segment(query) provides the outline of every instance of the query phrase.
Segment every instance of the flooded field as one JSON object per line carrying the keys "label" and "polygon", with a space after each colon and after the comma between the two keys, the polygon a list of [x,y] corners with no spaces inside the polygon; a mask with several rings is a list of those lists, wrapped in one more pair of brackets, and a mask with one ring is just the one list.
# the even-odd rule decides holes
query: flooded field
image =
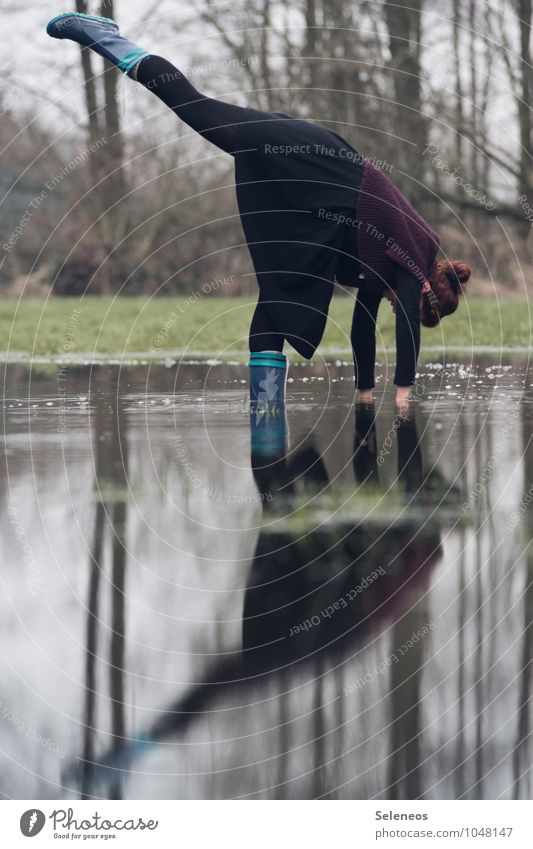
{"label": "flooded field", "polygon": [[265,799],[532,798],[533,520],[533,372],[520,357],[497,363],[482,358],[470,363],[432,363],[422,366],[408,417],[396,416],[390,378],[380,369],[375,408],[355,407],[351,363],[301,365],[291,368],[286,415],[260,416],[246,408],[247,370],[242,364],[203,363],[55,368],[37,373],[16,365],[5,366],[1,486],[0,707],[0,792],[4,798],[258,798]]}

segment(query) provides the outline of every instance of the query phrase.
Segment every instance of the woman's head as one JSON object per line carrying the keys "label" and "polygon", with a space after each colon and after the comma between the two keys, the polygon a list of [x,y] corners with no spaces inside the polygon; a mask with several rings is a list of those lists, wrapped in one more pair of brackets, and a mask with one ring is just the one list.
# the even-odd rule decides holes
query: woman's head
{"label": "woman's head", "polygon": [[427,327],[435,327],[443,317],[452,314],[458,307],[460,294],[463,294],[463,285],[469,280],[471,272],[469,266],[462,262],[438,261],[428,277],[429,286],[424,283],[420,304],[420,311],[421,323]]}

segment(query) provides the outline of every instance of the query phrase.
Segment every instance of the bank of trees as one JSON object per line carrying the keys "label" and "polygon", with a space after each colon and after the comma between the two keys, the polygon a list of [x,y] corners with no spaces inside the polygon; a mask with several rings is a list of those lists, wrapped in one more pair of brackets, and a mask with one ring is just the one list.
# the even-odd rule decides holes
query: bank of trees
{"label": "bank of trees", "polygon": [[[533,214],[531,101],[533,97],[531,50],[531,0],[501,0],[492,4],[473,0],[449,0],[438,8],[419,0],[408,3],[326,0],[302,0],[290,5],[274,0],[245,0],[229,5],[197,1],[194,5],[162,3],[142,8],[135,22],[123,0],[76,1],[76,8],[125,21],[132,38],[155,46],[188,73],[199,90],[273,111],[284,111],[328,125],[366,155],[385,163],[389,175],[441,232],[446,252],[467,257],[480,276],[518,290],[526,284],[530,269],[531,221]],[[3,244],[16,230],[33,199],[49,179],[68,170],[41,208],[33,212],[13,245],[0,256],[2,288],[52,281],[58,294],[86,287],[92,292],[186,291],[199,278],[235,273],[241,292],[254,286],[231,187],[232,162],[179,123],[151,94],[120,78],[115,69],[87,50],[72,52],[50,42],[42,54],[49,63],[40,76],[26,81],[16,54],[11,60],[0,93],[2,104],[0,178]],[[10,4],[4,4],[4,20],[18,13]],[[87,149],[91,153],[71,168]]]}

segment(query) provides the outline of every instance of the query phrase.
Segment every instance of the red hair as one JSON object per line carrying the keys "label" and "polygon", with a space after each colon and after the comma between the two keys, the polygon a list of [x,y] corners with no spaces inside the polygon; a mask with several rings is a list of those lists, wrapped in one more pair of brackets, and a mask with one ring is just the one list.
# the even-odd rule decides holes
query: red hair
{"label": "red hair", "polygon": [[452,262],[446,261],[438,261],[430,273],[428,279],[436,299],[432,304],[428,297],[422,295],[420,309],[422,324],[427,327],[435,327],[443,317],[452,314],[457,309],[460,297],[464,292],[463,287],[470,278],[471,270],[468,265],[463,262],[457,261]]}

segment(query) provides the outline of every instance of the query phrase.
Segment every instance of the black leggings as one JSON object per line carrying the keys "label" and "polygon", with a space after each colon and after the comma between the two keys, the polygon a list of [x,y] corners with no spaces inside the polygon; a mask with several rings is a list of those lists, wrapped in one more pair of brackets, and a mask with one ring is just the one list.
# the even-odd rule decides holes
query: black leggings
{"label": "black leggings", "polygon": [[[137,67],[136,79],[151,91],[192,128],[225,152],[232,154],[236,148],[238,127],[246,118],[246,110],[238,105],[230,104],[208,97],[200,93],[174,65],[159,56],[152,56],[141,61]],[[273,324],[264,302],[260,297],[254,313],[250,329],[249,346],[251,352],[267,350],[283,351],[284,339]]]}
{"label": "black leggings", "polygon": [[142,60],[137,67],[136,80],[151,91],[192,128],[218,147],[231,154],[235,151],[238,127],[245,119],[246,110],[242,107],[209,98],[198,91],[176,67],[166,60],[158,56],[151,56]]}
{"label": "black leggings", "polygon": [[357,300],[353,316],[351,332],[351,343],[355,369],[355,384],[361,390],[374,388],[375,384],[374,378],[376,351],[376,326],[379,306],[382,298],[381,294],[368,291],[362,287],[358,289]]}

